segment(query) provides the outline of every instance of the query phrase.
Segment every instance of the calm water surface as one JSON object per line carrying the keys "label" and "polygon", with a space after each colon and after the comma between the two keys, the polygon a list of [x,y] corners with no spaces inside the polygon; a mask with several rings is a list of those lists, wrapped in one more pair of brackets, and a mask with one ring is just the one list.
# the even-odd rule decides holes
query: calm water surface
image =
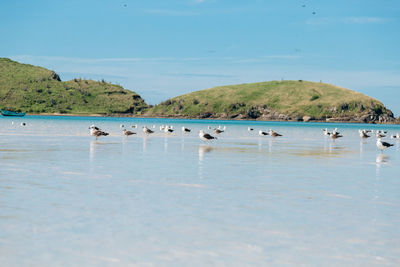
{"label": "calm water surface", "polygon": [[[388,130],[390,135],[400,131],[400,126],[343,124],[176,120],[118,118],[60,117],[29,116],[22,118],[0,118],[0,266],[245,266],[400,266],[400,141],[386,139],[396,145],[383,153],[377,150],[374,137],[361,141],[357,131],[364,128]],[[176,132],[169,134],[159,132],[147,137],[139,130],[137,136],[123,137],[119,124],[146,126],[175,125]],[[226,132],[218,136],[218,140],[208,144],[198,139],[198,129],[207,130],[208,125],[215,127],[219,125],[228,127]],[[97,141],[89,135],[88,128],[92,123],[111,133]],[[321,129],[338,127],[345,137],[334,141],[323,136]],[[271,128],[283,134],[282,138],[259,137],[257,131]],[[192,133],[182,134],[180,129],[183,125],[192,129]],[[256,131],[248,133],[247,126],[253,127]]]}

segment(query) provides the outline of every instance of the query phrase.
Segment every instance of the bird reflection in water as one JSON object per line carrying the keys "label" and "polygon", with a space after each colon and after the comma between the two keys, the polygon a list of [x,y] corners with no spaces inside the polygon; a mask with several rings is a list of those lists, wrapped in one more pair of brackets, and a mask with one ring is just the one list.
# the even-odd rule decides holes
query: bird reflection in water
{"label": "bird reflection in water", "polygon": [[376,159],[377,167],[379,168],[381,165],[386,164],[388,163],[390,158],[388,158],[390,157],[382,153],[381,153],[377,155]]}
{"label": "bird reflection in water", "polygon": [[199,158],[198,167],[199,167],[198,171],[198,175],[200,179],[203,179],[203,165],[204,155],[207,153],[211,152],[214,148],[210,146],[204,145],[200,145],[199,148],[198,152],[199,154]]}

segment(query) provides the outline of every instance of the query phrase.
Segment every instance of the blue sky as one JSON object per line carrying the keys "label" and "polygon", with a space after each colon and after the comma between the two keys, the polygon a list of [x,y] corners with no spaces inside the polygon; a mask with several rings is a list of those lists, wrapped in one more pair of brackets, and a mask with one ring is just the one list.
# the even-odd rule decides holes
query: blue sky
{"label": "blue sky", "polygon": [[193,91],[221,85],[284,79],[322,81],[355,90],[379,99],[398,116],[400,115],[400,0],[357,0],[313,1],[283,0],[279,1],[247,0],[240,1],[226,0],[165,0],[161,1],[117,0],[80,0],[58,1],[2,0],[0,4],[0,57],[7,57],[20,62],[43,66],[58,72],[64,81],[77,77],[97,80],[104,79],[138,92],[148,103],[155,104],[170,97]]}

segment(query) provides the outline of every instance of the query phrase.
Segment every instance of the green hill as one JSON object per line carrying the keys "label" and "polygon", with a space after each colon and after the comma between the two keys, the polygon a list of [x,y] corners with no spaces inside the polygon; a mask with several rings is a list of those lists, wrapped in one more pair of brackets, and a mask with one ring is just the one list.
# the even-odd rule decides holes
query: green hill
{"label": "green hill", "polygon": [[268,120],[311,120],[377,122],[390,122],[394,119],[391,111],[386,109],[382,103],[377,100],[362,94],[340,87],[328,84],[303,81],[276,81],[236,85],[222,86],[194,92],[173,98],[156,105],[145,114],[149,116],[167,116],[191,118],[251,119]]}
{"label": "green hill", "polygon": [[142,112],[147,106],[143,99],[137,94],[120,86],[105,82],[101,82],[90,80],[75,79],[70,81],[62,82],[56,73],[44,68],[16,62],[6,58],[0,58],[0,108],[31,113],[52,113],[75,114],[111,114],[116,113],[137,114]]}

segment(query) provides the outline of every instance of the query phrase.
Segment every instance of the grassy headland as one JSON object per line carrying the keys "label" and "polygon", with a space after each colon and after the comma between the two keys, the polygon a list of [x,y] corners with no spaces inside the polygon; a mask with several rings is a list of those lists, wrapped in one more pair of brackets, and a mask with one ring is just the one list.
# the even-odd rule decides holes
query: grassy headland
{"label": "grassy headland", "polygon": [[44,68],[16,62],[6,58],[0,58],[0,108],[31,113],[46,113],[79,114],[85,115],[94,114],[129,114],[133,115],[140,114],[147,106],[143,99],[133,91],[127,90],[118,85],[111,84],[103,81],[99,81],[76,79],[70,81],[62,82],[56,73]]}
{"label": "grassy headland", "polygon": [[193,118],[224,118],[274,120],[320,120],[374,122],[386,122],[393,121],[393,115],[391,111],[386,109],[384,105],[377,100],[357,92],[329,84],[303,81],[276,81],[234,85],[216,87],[187,94],[169,99],[151,108],[146,114],[150,116],[167,116]]}

